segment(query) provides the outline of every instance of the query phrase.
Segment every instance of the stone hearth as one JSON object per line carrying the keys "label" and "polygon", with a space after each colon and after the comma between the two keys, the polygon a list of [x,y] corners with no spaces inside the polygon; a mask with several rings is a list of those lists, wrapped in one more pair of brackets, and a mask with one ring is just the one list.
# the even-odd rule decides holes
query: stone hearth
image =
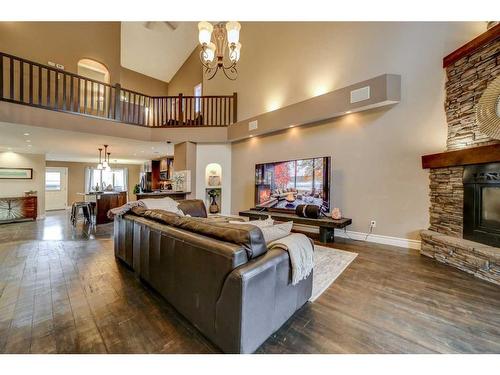
{"label": "stone hearth", "polygon": [[433,258],[442,263],[447,264],[472,274],[480,278],[494,283],[500,285],[500,249],[475,242],[449,236],[429,230],[425,230],[421,232],[422,243],[421,254]]}

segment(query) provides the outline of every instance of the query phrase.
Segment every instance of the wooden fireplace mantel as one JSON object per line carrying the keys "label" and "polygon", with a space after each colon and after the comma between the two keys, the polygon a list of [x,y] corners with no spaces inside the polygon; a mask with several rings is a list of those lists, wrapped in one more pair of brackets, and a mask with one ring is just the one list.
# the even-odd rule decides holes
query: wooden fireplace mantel
{"label": "wooden fireplace mantel", "polygon": [[443,58],[443,69],[449,66],[463,57],[469,55],[482,46],[500,37],[500,24],[497,24],[489,29],[485,32],[481,34],[477,37],[459,48]]}
{"label": "wooden fireplace mantel", "polygon": [[495,144],[491,145],[474,147],[453,151],[427,155],[422,156],[422,169],[437,168],[441,168],[477,164],[481,164],[495,162],[500,162],[500,144]]}

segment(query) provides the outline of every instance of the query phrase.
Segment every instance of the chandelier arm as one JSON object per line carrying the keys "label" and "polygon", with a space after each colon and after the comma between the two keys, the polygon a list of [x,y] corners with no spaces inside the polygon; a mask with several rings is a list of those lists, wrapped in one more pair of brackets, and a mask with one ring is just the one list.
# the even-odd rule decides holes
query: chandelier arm
{"label": "chandelier arm", "polygon": [[210,71],[213,70],[213,73],[206,79],[210,80],[214,77],[219,69],[219,68],[218,64],[216,67],[212,68],[210,68],[206,69],[205,73],[208,74],[206,73],[210,74]]}
{"label": "chandelier arm", "polygon": [[[235,66],[231,67],[226,69],[227,68],[224,68],[222,69],[224,73],[224,74],[228,79],[233,80],[233,81],[237,79],[238,72]],[[232,78],[228,75],[227,71],[233,72],[234,76],[234,78]]]}

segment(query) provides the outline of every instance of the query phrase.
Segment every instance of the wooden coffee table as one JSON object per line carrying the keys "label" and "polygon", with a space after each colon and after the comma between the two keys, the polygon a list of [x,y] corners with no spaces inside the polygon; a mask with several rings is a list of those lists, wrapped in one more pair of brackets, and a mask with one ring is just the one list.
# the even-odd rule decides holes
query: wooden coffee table
{"label": "wooden coffee table", "polygon": [[294,223],[319,227],[320,237],[320,241],[324,243],[329,243],[334,242],[334,231],[336,228],[341,229],[346,227],[352,223],[352,219],[344,218],[336,220],[329,217],[323,217],[316,219],[302,217],[298,216],[294,213],[286,213],[271,211],[247,210],[239,212],[239,216],[248,217],[251,219],[264,219],[269,216],[274,220],[283,222],[288,221],[293,221]]}

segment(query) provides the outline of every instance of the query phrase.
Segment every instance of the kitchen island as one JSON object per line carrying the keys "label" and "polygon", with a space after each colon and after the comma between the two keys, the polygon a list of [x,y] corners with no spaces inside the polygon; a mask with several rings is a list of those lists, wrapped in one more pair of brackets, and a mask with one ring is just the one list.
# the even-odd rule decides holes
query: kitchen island
{"label": "kitchen island", "polygon": [[182,200],[186,199],[186,196],[191,193],[189,192],[181,191],[165,190],[164,191],[146,192],[137,193],[136,196],[137,200],[141,199],[160,198],[169,197],[175,200]]}
{"label": "kitchen island", "polygon": [[94,205],[95,224],[97,225],[107,223],[112,221],[107,217],[107,213],[110,209],[114,208],[119,207],[127,203],[127,191],[120,192],[110,191],[104,192],[94,192],[85,194],[85,201],[93,203]]}

